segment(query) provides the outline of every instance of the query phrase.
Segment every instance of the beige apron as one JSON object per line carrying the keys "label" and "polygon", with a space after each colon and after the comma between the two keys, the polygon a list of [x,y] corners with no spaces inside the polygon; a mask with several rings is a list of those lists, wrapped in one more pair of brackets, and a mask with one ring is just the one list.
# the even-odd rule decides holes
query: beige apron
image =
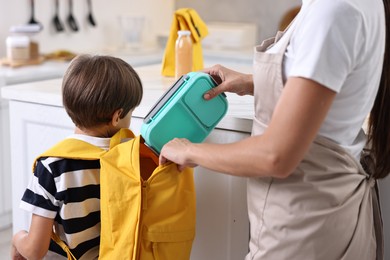
{"label": "beige apron", "polygon": [[[291,260],[360,260],[383,259],[383,243],[380,213],[378,203],[377,194],[374,189],[376,182],[366,174],[359,162],[340,146],[331,140],[319,136],[313,142],[307,154],[291,176],[285,179],[267,178],[249,178],[248,183],[248,208],[250,223],[250,235],[249,252],[245,259],[278,260],[286,259]],[[255,48],[254,66],[255,98],[255,116],[253,124],[252,135],[262,134],[269,123],[275,106],[283,90],[282,69],[283,56],[290,39],[293,30],[293,26],[284,33],[278,33],[276,37],[265,41]],[[275,42],[280,40],[281,46],[278,53],[264,53],[266,49]]]}

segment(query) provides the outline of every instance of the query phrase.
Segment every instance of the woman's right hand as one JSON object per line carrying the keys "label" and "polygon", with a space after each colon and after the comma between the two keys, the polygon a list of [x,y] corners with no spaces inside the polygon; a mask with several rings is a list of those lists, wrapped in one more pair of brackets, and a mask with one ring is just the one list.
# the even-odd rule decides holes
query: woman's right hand
{"label": "woman's right hand", "polygon": [[254,89],[253,80],[253,76],[250,74],[246,74],[231,70],[220,65],[215,65],[202,71],[208,74],[219,84],[217,87],[213,88],[204,94],[204,99],[209,100],[213,98],[219,94],[223,92],[231,92],[241,96],[244,95],[253,95],[253,87]]}

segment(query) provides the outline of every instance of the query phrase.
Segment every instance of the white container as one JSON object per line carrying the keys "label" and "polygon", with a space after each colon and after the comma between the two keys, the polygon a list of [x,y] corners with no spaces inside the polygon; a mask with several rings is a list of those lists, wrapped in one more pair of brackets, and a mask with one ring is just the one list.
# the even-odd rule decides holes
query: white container
{"label": "white container", "polygon": [[143,41],[143,37],[145,22],[145,16],[141,15],[122,15],[120,16],[119,17],[119,21],[122,32],[125,47],[131,49],[138,49],[142,47]]}
{"label": "white container", "polygon": [[6,38],[7,54],[7,58],[11,61],[26,61],[30,59],[30,40],[28,36],[10,36]]}
{"label": "white container", "polygon": [[217,22],[211,22],[207,24],[209,34],[202,40],[202,46],[207,49],[230,49],[234,50],[252,48],[256,44],[257,26],[251,23],[239,23]]}
{"label": "white container", "polygon": [[39,24],[27,24],[25,25],[21,25],[11,26],[9,30],[9,32],[14,34],[17,33],[30,34],[34,34],[39,32],[43,29],[42,28]]}

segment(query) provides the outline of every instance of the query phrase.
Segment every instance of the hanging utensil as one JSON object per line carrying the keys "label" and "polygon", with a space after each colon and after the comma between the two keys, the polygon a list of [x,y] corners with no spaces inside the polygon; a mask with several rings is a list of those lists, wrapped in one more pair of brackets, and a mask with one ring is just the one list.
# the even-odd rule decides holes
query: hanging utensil
{"label": "hanging utensil", "polygon": [[35,5],[34,0],[30,0],[31,14],[31,15],[30,19],[28,23],[30,24],[34,24],[39,25],[40,29],[43,29],[43,27],[41,23],[35,20]]}
{"label": "hanging utensil", "polygon": [[62,23],[59,18],[59,0],[55,0],[55,15],[53,19],[53,22],[58,33],[59,32],[60,32],[64,30],[63,24]]}
{"label": "hanging utensil", "polygon": [[87,0],[88,6],[88,19],[89,23],[93,26],[96,26],[96,23],[94,18],[92,14],[92,4],[91,0]]}
{"label": "hanging utensil", "polygon": [[78,25],[76,20],[73,15],[73,0],[69,0],[69,13],[68,18],[67,20],[68,24],[73,31],[78,31]]}

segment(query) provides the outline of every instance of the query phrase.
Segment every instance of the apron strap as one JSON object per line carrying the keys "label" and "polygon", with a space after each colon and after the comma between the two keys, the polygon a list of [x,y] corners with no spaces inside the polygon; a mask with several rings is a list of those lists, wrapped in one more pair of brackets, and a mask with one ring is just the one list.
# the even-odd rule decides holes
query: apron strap
{"label": "apron strap", "polygon": [[372,189],[372,198],[373,214],[374,228],[377,248],[376,249],[376,260],[384,260],[384,242],[383,225],[382,212],[380,204],[380,199],[378,181],[372,177],[375,169],[375,163],[373,158],[371,154],[369,145],[368,143],[363,150],[360,157],[360,163],[363,169],[367,174],[368,180],[374,182]]}
{"label": "apron strap", "polygon": [[373,188],[372,196],[373,210],[374,230],[375,230],[376,242],[377,246],[376,251],[376,260],[383,260],[384,258],[384,244],[383,223],[382,214],[381,212],[379,190],[378,183],[375,179],[375,184]]}

